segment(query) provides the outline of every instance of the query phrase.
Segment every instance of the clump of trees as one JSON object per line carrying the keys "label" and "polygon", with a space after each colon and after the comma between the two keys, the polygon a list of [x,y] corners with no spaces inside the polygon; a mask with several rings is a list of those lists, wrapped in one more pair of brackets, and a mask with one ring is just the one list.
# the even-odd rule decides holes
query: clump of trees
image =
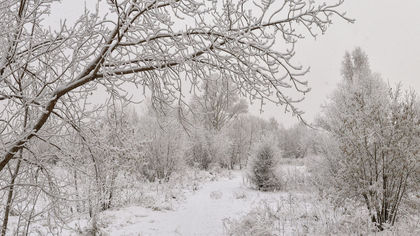
{"label": "clump of trees", "polygon": [[193,121],[194,129],[192,136],[194,137],[191,142],[190,147],[187,153],[188,162],[190,165],[197,166],[202,169],[208,169],[212,164],[216,164],[226,168],[233,169],[236,164],[237,152],[229,150],[235,144],[232,143],[228,133],[230,125],[236,123],[240,116],[247,113],[248,105],[245,99],[241,98],[237,86],[228,79],[216,74],[212,74],[208,80],[203,83],[202,87],[203,91],[202,95],[195,95],[192,99],[190,107],[192,112],[191,120]]}
{"label": "clump of trees", "polygon": [[201,169],[207,170],[213,165],[218,164],[218,160],[222,160],[227,153],[225,152],[227,146],[225,142],[222,146],[220,142],[218,142],[217,137],[222,138],[226,141],[225,136],[219,135],[215,132],[204,129],[197,128],[193,135],[188,148],[186,154],[187,163],[191,166],[197,167]]}
{"label": "clump of trees", "polygon": [[167,115],[165,116],[156,112],[151,108],[149,108],[149,112],[141,116],[135,127],[137,133],[135,142],[141,144],[139,148],[140,153],[138,158],[142,161],[137,161],[138,165],[138,170],[141,176],[152,182],[157,181],[168,181],[173,173],[182,169],[184,161],[184,156],[186,137],[185,133],[177,119],[173,111],[169,111]]}
{"label": "clump of trees", "polygon": [[336,157],[329,156],[332,181],[328,181],[336,187],[339,198],[345,199],[350,198],[362,201],[369,211],[370,217],[380,231],[388,225],[393,225],[399,215],[401,206],[409,194],[415,190],[416,172],[420,158],[420,112],[414,91],[408,91],[404,93],[398,84],[395,89],[385,84],[378,74],[371,72],[367,55],[358,47],[352,54],[346,53],[344,59],[342,72],[343,78],[323,112],[323,116],[320,120],[320,125],[331,134],[337,145]]}
{"label": "clump of trees", "polygon": [[317,155],[321,152],[322,146],[321,137],[321,133],[317,130],[303,123],[299,123],[289,128],[279,127],[277,132],[278,146],[282,151],[283,158],[303,158],[309,155]]}
{"label": "clump of trees", "polygon": [[305,157],[308,152],[309,146],[307,137],[309,133],[309,128],[304,124],[298,124],[288,129],[283,129],[280,133],[280,138],[279,145],[283,152],[284,157],[289,158],[301,158]]}

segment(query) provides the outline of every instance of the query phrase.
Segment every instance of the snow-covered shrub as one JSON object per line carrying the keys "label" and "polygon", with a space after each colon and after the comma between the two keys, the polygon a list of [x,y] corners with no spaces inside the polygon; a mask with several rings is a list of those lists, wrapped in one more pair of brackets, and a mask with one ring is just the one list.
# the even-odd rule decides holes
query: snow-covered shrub
{"label": "snow-covered shrub", "polygon": [[182,152],[181,147],[177,144],[177,140],[170,138],[166,135],[164,135],[153,140],[147,145],[146,152],[144,157],[146,161],[142,167],[141,171],[144,176],[150,181],[161,180],[168,181],[173,172],[177,171],[180,167],[180,162],[182,159]]}
{"label": "snow-covered shrub", "polygon": [[[312,187],[311,184],[311,180],[310,182],[311,177],[308,173],[306,169],[306,166],[302,166],[291,164],[287,164],[289,165],[278,165],[278,166],[275,171],[275,174],[280,181],[281,179],[281,187],[282,191],[299,190],[306,191],[310,191]],[[299,159],[292,159],[295,160],[301,160]]]}
{"label": "snow-covered shrub", "polygon": [[299,195],[289,194],[285,199],[270,201],[265,200],[260,202],[257,207],[253,208],[250,212],[238,219],[224,219],[224,225],[225,233],[231,236],[276,235],[365,235],[369,233],[374,226],[363,218],[369,213],[361,210],[359,206],[348,206],[352,211],[352,215],[344,208],[335,208],[330,205],[328,201],[318,199],[312,195]]}
{"label": "snow-covered shrub", "polygon": [[[79,168],[84,167],[89,167],[93,178],[89,180],[86,187],[83,183],[87,180],[82,170],[79,177],[76,176],[77,170],[74,175],[74,182],[82,185],[78,186],[74,189],[80,189],[78,195],[82,195],[87,192],[89,195],[86,197],[90,200],[89,204],[89,211],[99,207],[99,211],[106,210],[112,207],[118,198],[115,197],[118,188],[124,187],[128,182],[122,174],[128,170],[129,163],[135,156],[133,149],[135,137],[134,136],[135,119],[125,105],[121,105],[114,105],[105,109],[103,112],[93,116],[89,123],[89,128],[84,129],[82,134],[75,133],[73,139],[78,140],[75,146],[67,147],[72,151],[73,161],[75,165],[79,165]],[[78,135],[84,135],[81,141]],[[81,153],[79,157],[77,151]],[[91,161],[91,165],[87,164]]]}
{"label": "snow-covered shrub", "polygon": [[337,140],[333,139],[329,134],[323,133],[318,141],[320,149],[319,155],[311,155],[303,159],[306,168],[310,176],[308,180],[313,189],[317,191],[322,197],[330,199],[334,204],[336,206],[341,206],[346,198],[340,197],[335,187],[340,185],[336,181],[339,175],[339,170],[341,163],[339,156],[339,151],[338,147]]}
{"label": "snow-covered shrub", "polygon": [[209,169],[210,165],[213,161],[213,156],[212,158],[211,153],[208,146],[208,138],[203,135],[199,133],[195,135],[194,135],[186,152],[186,161],[190,166],[194,166],[205,170]]}
{"label": "snow-covered shrub", "polygon": [[280,144],[279,145],[283,152],[283,156],[287,158],[303,158],[307,154],[309,146],[307,140],[304,138],[309,134],[309,129],[303,124],[299,124],[287,129],[282,130],[280,134],[281,135]]}
{"label": "snow-covered shrub", "polygon": [[262,144],[259,148],[256,154],[249,164],[248,178],[252,185],[257,189],[261,191],[270,191],[280,189],[280,181],[278,177],[275,173],[276,173],[275,168],[277,164],[277,160],[274,149],[268,144]]}
{"label": "snow-covered shrub", "polygon": [[274,127],[271,126],[272,124],[262,119],[248,115],[239,117],[237,121],[228,128],[227,132],[229,143],[226,143],[225,146],[228,144],[228,155],[227,159],[230,170],[238,166],[240,170],[248,165],[248,160],[252,155],[255,150],[260,144],[264,140],[270,140],[273,146],[277,146],[278,134],[278,130]]}
{"label": "snow-covered shrub", "polygon": [[[362,204],[351,201],[346,202],[342,207],[334,207],[328,200],[313,194],[291,194],[280,196],[275,200],[266,200],[262,201],[254,208],[245,215],[237,219],[223,219],[225,234],[231,236],[276,235],[371,235],[376,226],[366,218],[369,214]],[[419,235],[420,229],[418,226],[419,216],[404,216],[401,221],[397,222],[394,227],[385,229],[382,235]]]}
{"label": "snow-covered shrub", "polygon": [[219,167],[226,169],[231,169],[232,166],[230,161],[229,152],[229,148],[231,141],[224,131],[225,130],[217,131],[212,130],[210,131],[204,131],[205,140],[204,144],[210,158],[210,169],[214,170]]}
{"label": "snow-covered shrub", "polygon": [[[230,167],[228,168],[233,169],[236,165],[241,169],[246,167],[248,159],[250,155],[254,145],[258,139],[260,135],[256,134],[259,127],[256,127],[256,118],[248,115],[240,115],[227,129],[227,134],[230,140],[230,144],[228,148],[229,157],[228,158]],[[261,119],[257,121],[262,121]]]}
{"label": "snow-covered shrub", "polygon": [[173,173],[182,169],[182,165],[185,146],[185,140],[183,131],[176,118],[171,116],[163,117],[156,112],[150,111],[149,114],[143,116],[140,120],[137,132],[137,134],[139,141],[140,157],[137,164],[138,166],[138,170],[144,178],[152,182],[157,180],[162,181],[168,181],[170,177]]}
{"label": "snow-covered shrub", "polygon": [[228,168],[228,154],[229,140],[227,136],[222,132],[208,131],[204,129],[197,129],[197,131],[191,139],[190,145],[186,152],[186,160],[189,165],[198,167],[200,169],[209,170],[212,166],[217,165],[224,168]]}
{"label": "snow-covered shrub", "polygon": [[156,131],[156,135],[151,141],[146,144],[144,156],[145,161],[142,167],[141,171],[144,176],[150,181],[161,180],[168,181],[173,172],[177,171],[181,168],[181,164],[183,152],[183,148],[182,143],[180,139],[174,139],[173,136],[174,132],[173,131]]}
{"label": "snow-covered shrub", "polygon": [[252,236],[256,235],[260,236],[271,235],[281,235],[281,227],[279,227],[280,219],[277,212],[271,208],[267,202],[261,202],[258,207],[252,210],[249,213],[237,220],[233,219],[224,219],[223,223],[226,235],[233,236]]}

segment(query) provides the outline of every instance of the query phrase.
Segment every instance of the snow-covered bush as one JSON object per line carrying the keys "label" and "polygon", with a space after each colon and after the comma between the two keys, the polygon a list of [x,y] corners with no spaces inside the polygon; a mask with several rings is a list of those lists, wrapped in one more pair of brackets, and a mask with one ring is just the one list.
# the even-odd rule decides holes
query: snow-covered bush
{"label": "snow-covered bush", "polygon": [[[290,194],[282,199],[273,201],[263,200],[254,208],[248,213],[238,219],[224,219],[224,225],[225,233],[230,236],[277,235],[366,235],[374,228],[373,224],[363,218],[369,214],[365,211],[361,210],[359,206],[348,205],[348,208],[335,208],[327,201],[322,199],[318,199],[312,195],[300,195]],[[352,211],[350,215],[349,210]]]}
{"label": "snow-covered bush", "polygon": [[281,187],[282,191],[287,191],[296,190],[307,191],[311,189],[312,189],[311,180],[310,182],[311,176],[307,173],[306,166],[301,166],[295,165],[291,164],[293,165],[280,165],[276,168],[276,172],[275,173],[278,178],[281,182]]}
{"label": "snow-covered bush", "polygon": [[305,137],[308,136],[309,131],[307,127],[303,124],[299,124],[287,129],[283,129],[280,133],[281,137],[279,145],[283,152],[283,157],[288,158],[303,158],[307,153],[309,145]]}
{"label": "snow-covered bush", "polygon": [[271,235],[282,235],[281,227],[279,227],[280,219],[277,212],[271,208],[267,202],[261,202],[258,207],[252,210],[247,214],[238,220],[230,219],[225,219],[223,223],[226,235],[233,236],[252,236],[256,235],[260,236]]}
{"label": "snow-covered bush", "polygon": [[321,151],[319,155],[313,155],[305,158],[305,165],[310,175],[309,181],[311,185],[316,189],[321,196],[329,199],[333,202],[335,206],[340,206],[345,202],[345,198],[341,197],[337,192],[336,186],[340,186],[336,181],[339,177],[339,169],[341,165],[338,146],[337,141],[330,136],[326,135],[322,135],[322,140],[319,140],[320,144],[320,149]]}
{"label": "snow-covered bush", "polygon": [[213,157],[214,161],[214,162],[213,168],[222,167],[220,168],[229,169],[233,169],[234,165],[231,161],[232,161],[230,157],[229,147],[230,147],[232,142],[225,132],[225,130],[223,130],[216,132],[212,131],[209,133],[208,144],[207,142],[209,152],[212,157]]}
{"label": "snow-covered bush", "polygon": [[[73,149],[80,149],[80,153],[85,160],[77,162],[78,157],[73,158],[76,163],[84,167],[91,167],[89,171],[93,174],[89,180],[88,185],[88,191],[78,191],[83,192],[88,192],[89,208],[90,212],[106,210],[112,207],[114,204],[117,188],[125,186],[127,182],[121,174],[128,171],[129,161],[135,157],[135,153],[133,147],[135,137],[133,136],[136,116],[127,108],[126,104],[112,104],[112,106],[107,107],[104,111],[92,117],[89,123],[89,128],[83,130],[83,134],[74,133],[76,141],[80,135],[84,136],[76,145]],[[87,180],[81,176],[74,176],[76,184],[78,180],[81,184]],[[86,160],[92,162],[91,166],[86,163]],[[77,186],[76,188],[81,188],[87,186]],[[75,193],[79,195],[84,193]]]}
{"label": "snow-covered bush", "polygon": [[272,120],[268,122],[265,120],[248,114],[239,116],[227,129],[227,135],[229,139],[228,156],[229,168],[232,169],[237,166],[241,169],[247,166],[249,157],[251,157],[254,150],[259,144],[263,140],[267,139],[267,136],[271,136],[270,137],[274,143],[277,139],[276,134],[278,134],[278,124],[276,125]]}
{"label": "snow-covered bush", "polygon": [[182,169],[185,144],[184,132],[176,118],[169,115],[164,117],[149,108],[149,113],[140,118],[137,132],[137,136],[141,144],[140,146],[141,156],[138,170],[144,178],[152,182],[157,180],[162,181],[168,181],[170,177],[175,171],[179,171]]}
{"label": "snow-covered bush", "polygon": [[203,169],[205,170],[209,169],[210,165],[214,160],[212,159],[214,159],[211,155],[208,144],[209,143],[208,138],[203,133],[197,132],[193,137],[190,142],[189,147],[188,146],[185,154],[186,156],[186,161],[188,165],[198,167],[199,169]]}
{"label": "snow-covered bush", "polygon": [[275,173],[276,173],[275,169],[277,162],[275,152],[273,148],[268,144],[262,144],[259,148],[256,154],[249,164],[248,178],[252,185],[257,189],[261,191],[270,191],[280,189],[280,181],[278,177]]}
{"label": "snow-covered bush", "polygon": [[303,158],[308,155],[317,155],[321,151],[320,148],[321,143],[319,141],[322,137],[319,136],[323,135],[318,131],[311,128],[304,124],[299,124],[287,129],[281,128],[279,131],[279,146],[283,153],[283,157],[288,158]]}
{"label": "snow-covered bush", "polygon": [[182,154],[182,147],[179,143],[179,139],[173,139],[169,133],[163,133],[157,134],[155,138],[146,144],[146,150],[144,156],[145,161],[141,168],[141,172],[149,181],[153,182],[157,180],[161,180],[168,181],[173,172],[177,171],[181,168]]}
{"label": "snow-covered bush", "polygon": [[[223,222],[225,234],[231,236],[278,235],[373,235],[371,231],[375,230],[375,225],[371,222],[366,220],[369,214],[362,204],[351,201],[346,202],[342,207],[334,207],[328,200],[321,197],[318,198],[312,194],[296,194],[292,193],[285,196],[284,195],[274,200],[264,200],[258,203],[256,207],[240,218],[226,218]],[[414,216],[408,217],[404,216],[401,221],[397,222],[394,227],[385,229],[382,235],[419,235],[420,231],[418,226],[419,216]]]}
{"label": "snow-covered bush", "polygon": [[228,151],[229,143],[230,142],[227,136],[222,132],[209,131],[205,129],[196,129],[198,130],[191,139],[189,146],[186,151],[186,160],[189,165],[198,167],[200,169],[208,170],[211,166],[218,165],[224,168],[229,168],[229,155]]}

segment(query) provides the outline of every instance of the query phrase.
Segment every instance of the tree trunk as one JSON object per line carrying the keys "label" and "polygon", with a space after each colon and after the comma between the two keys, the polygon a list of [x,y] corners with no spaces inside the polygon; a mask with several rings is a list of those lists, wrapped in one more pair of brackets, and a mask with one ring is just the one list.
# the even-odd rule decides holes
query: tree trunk
{"label": "tree trunk", "polygon": [[[23,155],[23,149],[19,149],[19,158],[16,166],[15,171],[12,175],[7,199],[5,211],[3,221],[1,235],[5,236],[7,229],[8,221],[11,207],[12,207],[14,188],[15,181],[19,173],[21,162]],[[26,106],[25,110],[23,124],[23,130],[25,130],[27,125],[28,117],[28,109]]]}
{"label": "tree trunk", "polygon": [[2,227],[1,235],[4,236],[6,235],[7,228],[10,211],[12,204],[14,190],[14,186],[17,175],[18,175],[21,163],[21,160],[19,159],[14,172],[12,176],[11,175],[11,180],[8,195],[5,209],[3,222]]}

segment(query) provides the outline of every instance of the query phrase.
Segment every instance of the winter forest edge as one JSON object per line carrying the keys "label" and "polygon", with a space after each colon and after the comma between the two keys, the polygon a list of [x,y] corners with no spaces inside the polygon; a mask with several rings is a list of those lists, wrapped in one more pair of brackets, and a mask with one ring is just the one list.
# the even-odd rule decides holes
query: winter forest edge
{"label": "winter forest edge", "polygon": [[[303,39],[315,39],[332,31],[336,22],[359,24],[346,10],[344,0],[327,1],[289,0],[222,0],[97,0],[91,8],[86,5],[75,20],[62,19],[55,7],[66,2],[54,0],[0,0],[0,217],[1,235],[378,235],[420,235],[420,100],[414,88],[401,82],[392,84],[372,68],[375,63],[361,47],[343,49],[337,83],[313,120],[307,120],[299,106],[312,90],[307,79],[311,72],[309,65],[298,64],[298,47]],[[276,105],[277,112],[295,117],[298,123],[285,127],[279,117],[267,118],[250,111],[254,106],[262,111],[269,104]],[[59,24],[51,25],[51,17],[59,18]]]}

